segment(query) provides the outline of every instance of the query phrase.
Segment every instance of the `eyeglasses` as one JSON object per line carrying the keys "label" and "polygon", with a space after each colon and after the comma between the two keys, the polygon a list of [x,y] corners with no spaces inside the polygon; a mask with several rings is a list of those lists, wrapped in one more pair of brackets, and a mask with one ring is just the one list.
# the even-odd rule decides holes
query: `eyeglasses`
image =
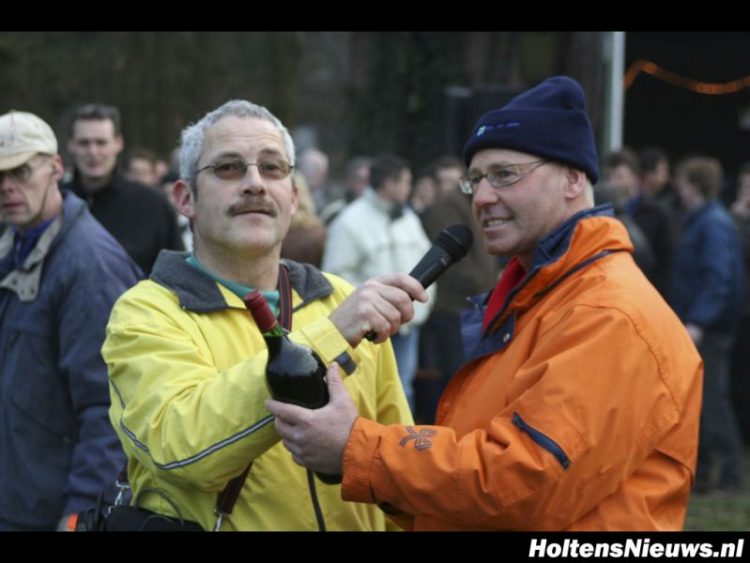
{"label": "eyeglasses", "polygon": [[466,194],[473,194],[481,180],[486,177],[491,186],[495,188],[500,188],[512,185],[520,181],[534,170],[550,161],[544,160],[540,160],[531,162],[512,164],[493,168],[484,174],[471,174],[461,178],[459,181],[459,186],[462,192]]}
{"label": "eyeglasses", "polygon": [[216,163],[202,167],[196,171],[196,175],[201,172],[210,169],[217,178],[228,181],[244,179],[250,166],[257,166],[261,177],[271,180],[281,180],[287,177],[295,167],[281,158],[265,158],[255,162],[245,162],[239,159],[223,160]]}
{"label": "eyeglasses", "polygon": [[0,184],[2,184],[7,176],[16,183],[26,183],[31,177],[33,173],[44,161],[38,161],[39,165],[32,166],[31,163],[35,157],[31,159],[22,165],[12,169],[3,171],[0,171]]}

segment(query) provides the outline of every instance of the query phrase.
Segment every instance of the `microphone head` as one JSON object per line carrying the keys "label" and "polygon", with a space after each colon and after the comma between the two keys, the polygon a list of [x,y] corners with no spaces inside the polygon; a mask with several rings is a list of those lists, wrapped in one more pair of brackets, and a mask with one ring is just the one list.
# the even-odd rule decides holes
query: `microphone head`
{"label": "microphone head", "polygon": [[469,251],[473,243],[473,235],[471,230],[468,226],[461,224],[456,224],[441,230],[435,240],[435,244],[445,250],[454,262],[461,260]]}

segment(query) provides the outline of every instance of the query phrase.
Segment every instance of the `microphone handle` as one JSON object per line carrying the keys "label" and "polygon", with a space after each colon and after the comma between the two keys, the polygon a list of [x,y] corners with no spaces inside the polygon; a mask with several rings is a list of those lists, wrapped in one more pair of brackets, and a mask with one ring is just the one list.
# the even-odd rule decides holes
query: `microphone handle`
{"label": "microphone handle", "polygon": [[413,271],[409,275],[415,278],[426,289],[445,271],[450,264],[449,260],[444,259],[440,261],[433,262],[423,271],[417,273]]}

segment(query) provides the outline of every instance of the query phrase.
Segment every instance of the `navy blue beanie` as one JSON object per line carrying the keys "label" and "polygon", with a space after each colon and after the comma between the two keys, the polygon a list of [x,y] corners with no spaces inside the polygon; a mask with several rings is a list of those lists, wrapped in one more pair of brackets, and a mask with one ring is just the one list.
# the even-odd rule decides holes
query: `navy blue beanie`
{"label": "navy blue beanie", "polygon": [[585,109],[585,96],[579,83],[566,76],[556,76],[547,79],[533,88],[517,96],[504,107],[486,113],[477,123],[463,150],[464,161],[468,167],[474,154],[482,149],[501,148],[527,153],[565,164],[585,172],[592,184],[596,183],[599,175],[597,154],[593,131]]}

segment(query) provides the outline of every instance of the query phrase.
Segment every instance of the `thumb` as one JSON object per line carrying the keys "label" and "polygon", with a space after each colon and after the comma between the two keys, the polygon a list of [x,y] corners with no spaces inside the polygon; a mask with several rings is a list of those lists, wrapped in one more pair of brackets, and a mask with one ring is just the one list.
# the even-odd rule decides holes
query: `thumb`
{"label": "thumb", "polygon": [[326,376],[327,383],[331,402],[338,399],[344,394],[349,394],[343,384],[340,373],[340,366],[335,362],[329,366]]}

